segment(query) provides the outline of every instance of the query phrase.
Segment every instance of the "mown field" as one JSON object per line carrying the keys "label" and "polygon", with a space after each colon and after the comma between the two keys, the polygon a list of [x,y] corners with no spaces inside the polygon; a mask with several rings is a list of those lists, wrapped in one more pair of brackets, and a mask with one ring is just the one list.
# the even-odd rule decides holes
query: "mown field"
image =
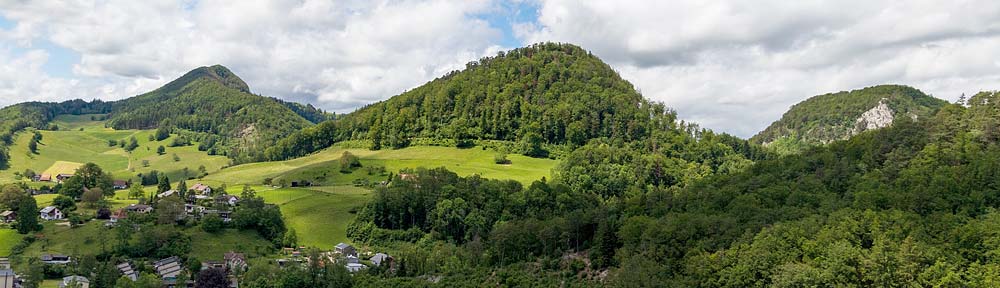
{"label": "mown field", "polygon": [[300,245],[329,249],[341,242],[349,242],[346,236],[346,227],[356,216],[349,211],[363,205],[368,200],[371,190],[350,186],[327,186],[329,187],[291,188],[285,188],[259,191],[258,195],[262,196],[267,202],[278,204],[280,208],[288,226],[296,230]]}
{"label": "mown field", "polygon": [[[173,139],[169,138],[162,141],[148,141],[153,130],[116,130],[104,127],[104,123],[100,121],[90,121],[90,115],[60,115],[52,122],[59,127],[58,131],[39,131],[43,137],[38,146],[37,153],[30,153],[28,146],[33,130],[19,133],[10,150],[11,159],[9,168],[0,172],[0,184],[18,181],[13,173],[30,169],[38,173],[72,173],[75,168],[87,162],[96,163],[119,179],[132,179],[139,173],[147,173],[153,170],[166,172],[171,179],[181,179],[185,167],[188,171],[188,176],[195,176],[200,166],[204,165],[208,172],[217,171],[231,162],[225,156],[209,156],[206,152],[198,151],[196,145],[181,147],[168,147]],[[109,145],[109,140],[122,141],[134,136],[138,140],[140,146],[130,153],[119,147]],[[166,153],[159,155],[156,150],[161,145],[166,148]],[[174,154],[180,160],[175,162]],[[144,160],[148,162],[148,166],[143,164]]]}
{"label": "mown field", "polygon": [[[349,184],[356,179],[385,180],[385,175],[369,174],[367,168],[376,167],[384,167],[386,172],[395,173],[405,168],[428,167],[426,168],[444,167],[463,176],[476,174],[488,178],[515,180],[526,184],[550,175],[558,161],[549,159],[541,159],[512,154],[507,156],[512,164],[502,165],[494,164],[495,151],[476,147],[468,149],[458,149],[453,147],[419,146],[393,150],[348,149],[335,146],[309,156],[285,161],[254,163],[230,167],[209,175],[205,180],[217,183],[250,184],[261,184],[265,178],[272,178],[276,181],[283,179],[287,182],[305,180],[322,185],[342,185]],[[339,160],[345,151],[359,157],[363,167],[347,174],[340,172]]]}

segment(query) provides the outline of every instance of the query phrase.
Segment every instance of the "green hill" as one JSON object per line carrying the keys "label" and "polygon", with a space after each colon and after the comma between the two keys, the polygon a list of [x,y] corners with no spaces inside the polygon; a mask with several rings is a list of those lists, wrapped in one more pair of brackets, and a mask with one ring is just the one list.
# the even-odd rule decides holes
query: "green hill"
{"label": "green hill", "polygon": [[301,129],[311,126],[310,122],[281,102],[271,98],[250,94],[248,86],[237,76],[224,67],[218,65],[196,69],[154,91],[113,103],[114,108],[107,125],[116,129],[149,129],[167,126],[195,132],[194,138],[210,145],[202,146],[202,150],[213,150],[229,156],[238,162],[260,161],[262,151],[279,139]]}
{"label": "green hill", "polygon": [[272,145],[278,140],[294,132],[334,117],[315,107],[252,94],[248,85],[225,67],[217,65],[197,68],[153,91],[115,102],[73,100],[60,103],[44,103],[34,102],[18,104],[0,109],[0,168],[7,164],[10,157],[8,151],[15,138],[14,134],[29,127],[41,130],[59,130],[59,125],[49,125],[54,118],[61,115],[101,114],[92,116],[107,126],[119,130],[137,130],[162,128],[166,131],[184,135],[186,140],[200,142],[199,150],[227,156],[237,162],[249,162],[262,160],[264,149]]}
{"label": "green hill", "polygon": [[522,143],[515,151],[538,156],[545,153],[529,146],[538,143],[575,146],[585,144],[589,139],[605,137],[631,141],[647,137],[651,130],[658,129],[650,116],[673,113],[660,105],[646,100],[608,65],[582,48],[568,44],[543,43],[505,52],[467,64],[464,70],[449,73],[424,85],[381,102],[369,105],[333,121],[328,121],[294,134],[267,151],[268,158],[274,160],[288,159],[309,154],[345,140],[369,140],[372,148],[400,148],[410,145],[414,138],[447,140],[460,146],[475,140],[499,140]]}
{"label": "green hill", "polygon": [[828,143],[832,141],[845,139],[864,131],[891,125],[895,119],[902,117],[917,118],[926,118],[947,102],[928,95],[912,87],[897,85],[880,85],[857,90],[839,92],[815,96],[791,107],[781,118],[750,139],[754,142],[762,144],[777,143],[784,145],[812,145]]}

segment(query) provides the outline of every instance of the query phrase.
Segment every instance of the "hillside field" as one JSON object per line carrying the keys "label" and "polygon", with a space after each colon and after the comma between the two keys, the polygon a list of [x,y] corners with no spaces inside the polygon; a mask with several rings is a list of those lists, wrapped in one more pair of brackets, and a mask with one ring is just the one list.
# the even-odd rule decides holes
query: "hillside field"
{"label": "hillside field", "polygon": [[[188,168],[188,176],[193,176],[198,172],[198,167],[204,165],[209,172],[217,171],[231,162],[224,156],[211,156],[204,152],[198,151],[196,145],[181,147],[168,147],[175,136],[161,141],[148,141],[154,130],[116,130],[104,127],[103,121],[90,121],[90,115],[60,115],[52,122],[61,129],[57,131],[39,131],[43,137],[38,146],[37,153],[30,153],[28,147],[33,131],[26,131],[18,134],[14,144],[10,149],[11,159],[9,168],[0,172],[0,183],[9,183],[17,180],[14,173],[30,169],[38,173],[72,173],[75,168],[84,163],[92,162],[97,164],[114,175],[116,179],[132,179],[137,174],[156,170],[167,173],[170,178],[175,180],[183,178],[184,168]],[[119,146],[109,146],[109,140],[123,141],[135,136],[140,146],[129,154]],[[167,152],[160,156],[156,151],[162,144]],[[147,167],[143,165],[144,160],[149,162]],[[175,154],[181,161],[174,161]]]}
{"label": "hillside field", "polygon": [[[392,150],[377,150],[346,148],[335,146],[311,155],[286,161],[281,161],[245,164],[226,168],[216,173],[212,173],[204,179],[213,183],[246,184],[261,184],[265,178],[272,178],[276,181],[284,179],[288,182],[302,180],[306,180],[324,186],[349,184],[356,179],[368,179],[375,182],[387,179],[387,175],[369,174],[367,168],[376,167],[384,167],[387,173],[398,173],[401,169],[423,167],[429,168],[444,167],[462,176],[477,174],[486,178],[515,180],[525,184],[546,177],[550,178],[552,169],[557,165],[558,161],[550,159],[536,158],[513,154],[507,156],[512,164],[502,165],[494,163],[495,151],[478,147],[467,149],[433,146],[416,146]],[[348,174],[341,173],[339,161],[345,151],[359,157],[363,166]]]}

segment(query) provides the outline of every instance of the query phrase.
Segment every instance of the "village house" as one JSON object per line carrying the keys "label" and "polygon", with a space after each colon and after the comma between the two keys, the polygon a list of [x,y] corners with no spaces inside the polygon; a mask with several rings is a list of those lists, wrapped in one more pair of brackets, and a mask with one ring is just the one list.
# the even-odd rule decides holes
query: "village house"
{"label": "village house", "polygon": [[231,195],[221,195],[215,198],[217,204],[233,206],[237,206],[239,199],[237,196]]}
{"label": "village house", "polygon": [[45,220],[56,220],[63,219],[63,214],[57,207],[53,206],[48,206],[40,210],[40,217]]}
{"label": "village house", "polygon": [[86,277],[78,276],[73,275],[75,276],[70,276],[64,277],[62,281],[59,285],[60,288],[70,287],[77,288],[89,288],[89,281]]}
{"label": "village house", "polygon": [[113,212],[112,213],[109,220],[110,223],[116,223],[121,220],[127,218],[127,211],[124,209],[118,209]]}
{"label": "village house", "polygon": [[226,268],[230,271],[238,271],[243,272],[247,270],[248,266],[245,256],[242,253],[228,252],[224,254],[224,260]]}
{"label": "village house", "polygon": [[67,264],[71,262],[71,257],[65,255],[57,254],[44,254],[40,256],[41,262],[47,264]]}
{"label": "village house", "polygon": [[75,175],[71,174],[57,174],[55,178],[60,182],[65,181]]}
{"label": "village house", "polygon": [[16,212],[9,210],[7,210],[0,213],[0,220],[1,220],[5,223],[9,223],[15,221],[17,216]]}
{"label": "village house", "polygon": [[378,253],[369,259],[372,264],[376,266],[380,266],[384,263],[389,263],[393,260],[392,259],[389,255],[382,253]]}
{"label": "village house", "polygon": [[343,256],[353,256],[356,258],[358,254],[357,253],[356,249],[352,246],[345,243],[340,243],[335,246],[335,252]]}
{"label": "village house", "polygon": [[133,281],[137,281],[139,276],[137,272],[133,269],[130,263],[126,262],[116,266],[123,276],[128,278]]}
{"label": "village house", "polygon": [[189,215],[190,216],[194,216],[201,215],[206,209],[205,207],[197,205],[189,204],[185,204],[185,213]]}
{"label": "village house", "polygon": [[347,256],[346,258],[346,262],[345,266],[349,272],[357,272],[365,268],[366,268],[366,266],[362,264],[359,263],[359,261],[358,257],[351,255],[353,256]]}
{"label": "village house", "polygon": [[117,190],[121,190],[129,188],[129,184],[127,181],[123,180],[114,180],[113,184],[113,188]]}
{"label": "village house", "polygon": [[38,181],[41,182],[51,182],[52,180],[52,176],[49,174],[43,174],[39,176]]}
{"label": "village house", "polygon": [[212,190],[212,188],[208,186],[201,183],[196,184],[189,188],[201,195],[207,195],[211,194]]}
{"label": "village house", "polygon": [[127,212],[143,213],[143,214],[152,212],[154,210],[151,206],[143,204],[131,204],[125,208]]}
{"label": "village house", "polygon": [[163,280],[164,286],[171,287],[175,286],[178,277],[183,271],[179,257],[175,256],[172,256],[155,262],[154,261],[153,266],[155,271],[161,278]]}

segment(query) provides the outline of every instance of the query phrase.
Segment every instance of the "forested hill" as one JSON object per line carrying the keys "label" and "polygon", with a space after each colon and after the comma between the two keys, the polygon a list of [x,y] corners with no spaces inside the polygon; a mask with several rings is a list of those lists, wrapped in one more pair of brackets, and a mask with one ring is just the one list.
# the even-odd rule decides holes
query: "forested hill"
{"label": "forested hill", "polygon": [[[263,152],[265,148],[294,132],[311,126],[316,122],[332,119],[331,115],[312,106],[283,101],[278,99],[251,94],[249,86],[226,67],[217,65],[197,68],[153,91],[123,100],[111,102],[74,100],[60,103],[23,103],[0,109],[0,138],[3,144],[9,144],[14,133],[28,127],[40,129],[49,129],[48,122],[56,116],[64,114],[107,114],[108,126],[117,129],[151,129],[156,128],[185,135],[184,139],[201,142],[200,148],[214,154],[227,155],[238,163],[263,160]],[[0,164],[6,163],[5,145],[0,145]]]}
{"label": "forested hill", "polygon": [[837,140],[842,140],[867,130],[885,127],[901,117],[922,118],[932,114],[947,102],[927,95],[912,87],[897,85],[881,85],[850,91],[845,91],[815,96],[793,106],[781,118],[750,139],[754,142],[763,144],[775,142],[778,146],[803,146],[828,143]]}
{"label": "forested hill", "polygon": [[270,159],[283,159],[307,154],[329,146],[337,140],[365,140],[371,142],[372,148],[409,146],[411,140],[417,138],[449,139],[459,143],[475,139],[581,145],[593,138],[606,137],[629,141],[647,137],[653,124],[651,115],[673,113],[662,106],[645,100],[630,83],[621,78],[611,67],[584,49],[568,44],[542,43],[505,52],[467,64],[464,70],[450,73],[405,93],[365,107],[338,120],[327,122],[295,134],[267,152]]}
{"label": "forested hill", "polygon": [[229,156],[239,162],[261,161],[261,151],[279,139],[301,129],[311,126],[311,122],[301,116],[283,103],[271,98],[250,94],[248,86],[238,77],[223,66],[216,66],[198,68],[156,90],[138,96],[115,102],[108,125],[116,129],[146,129],[164,127],[168,129],[176,128],[195,132],[197,140],[212,144],[204,147]]}

